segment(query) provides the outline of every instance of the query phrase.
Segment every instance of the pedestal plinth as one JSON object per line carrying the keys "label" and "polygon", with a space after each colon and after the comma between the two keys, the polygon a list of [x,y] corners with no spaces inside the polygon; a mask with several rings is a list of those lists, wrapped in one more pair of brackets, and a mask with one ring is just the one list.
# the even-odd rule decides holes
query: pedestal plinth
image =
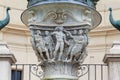
{"label": "pedestal plinth", "polygon": [[109,80],[120,80],[120,74],[119,76],[120,72],[120,54],[106,54],[104,58],[104,62],[108,64],[108,68]]}
{"label": "pedestal plinth", "polygon": [[13,56],[15,55],[9,54],[0,54],[0,79],[3,80],[11,80],[11,64],[15,63],[16,61],[15,57]]}
{"label": "pedestal plinth", "polygon": [[6,44],[5,43],[1,43],[0,46],[1,47],[0,50],[0,80],[11,80],[11,64],[13,64],[17,61],[16,60],[13,54],[10,54],[9,49],[8,49]]}
{"label": "pedestal plinth", "polygon": [[108,68],[109,80],[120,80],[120,74],[119,76],[120,72],[120,42],[115,42],[114,41],[113,46],[110,50],[110,54],[106,54],[103,60],[105,64],[106,63],[108,66]]}

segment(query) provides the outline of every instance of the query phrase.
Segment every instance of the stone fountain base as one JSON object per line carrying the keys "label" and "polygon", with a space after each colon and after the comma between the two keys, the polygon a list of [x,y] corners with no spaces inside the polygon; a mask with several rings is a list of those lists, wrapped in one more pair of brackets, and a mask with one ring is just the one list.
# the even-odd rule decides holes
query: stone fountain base
{"label": "stone fountain base", "polygon": [[[82,69],[81,66],[83,62],[87,55],[87,50],[86,48],[89,42],[88,33],[89,31],[93,29],[100,24],[101,20],[101,16],[100,15],[95,9],[96,3],[98,0],[91,1],[89,0],[28,0],[28,9],[25,10],[22,14],[21,18],[23,23],[29,27],[30,28],[31,36],[31,40],[32,46],[39,61],[41,62],[40,65],[43,71],[42,78],[44,80],[78,80],[81,76],[85,75],[88,71],[85,71],[86,70],[88,69],[86,65],[86,69]],[[83,72],[84,70],[85,72],[84,74]]]}

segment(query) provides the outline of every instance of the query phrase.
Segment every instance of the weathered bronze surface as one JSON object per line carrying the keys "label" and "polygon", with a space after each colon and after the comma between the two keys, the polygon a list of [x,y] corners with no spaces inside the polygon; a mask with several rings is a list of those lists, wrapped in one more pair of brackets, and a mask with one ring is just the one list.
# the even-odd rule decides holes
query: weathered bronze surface
{"label": "weathered bronze surface", "polygon": [[61,3],[59,2],[63,3],[62,2],[70,3],[74,3],[81,4],[81,3],[87,6],[94,8],[96,8],[96,5],[99,0],[27,0],[28,2],[28,7],[34,6],[40,4],[51,3],[55,2],[53,3]]}
{"label": "weathered bronze surface", "polygon": [[6,13],[6,18],[5,19],[0,21],[0,30],[4,28],[9,22],[10,20],[10,16],[8,11],[11,9],[8,7],[7,6]]}
{"label": "weathered bronze surface", "polygon": [[113,26],[114,27],[118,30],[120,31],[120,20],[114,20],[112,13],[112,8],[109,8],[110,13],[109,18],[110,21]]}

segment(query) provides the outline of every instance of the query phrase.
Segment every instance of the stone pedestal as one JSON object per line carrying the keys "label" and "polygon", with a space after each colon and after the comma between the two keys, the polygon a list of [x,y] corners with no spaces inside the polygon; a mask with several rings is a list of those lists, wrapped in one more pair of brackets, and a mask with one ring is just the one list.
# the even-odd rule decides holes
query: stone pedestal
{"label": "stone pedestal", "polygon": [[22,13],[21,18],[22,22],[30,28],[31,36],[31,40],[32,46],[38,59],[39,62],[40,60],[40,66],[42,67],[43,73],[43,80],[78,80],[79,76],[79,70],[83,70],[79,67],[81,67],[81,65],[84,61],[87,56],[87,48],[86,48],[89,42],[88,33],[89,31],[93,29],[100,24],[101,20],[101,16],[95,9],[96,4],[98,0],[94,1],[90,0],[89,1],[83,0],[28,0],[28,9],[27,9]]}
{"label": "stone pedestal", "polygon": [[10,54],[9,49],[7,47],[6,43],[1,43],[0,46],[0,80],[11,80],[11,64],[15,63],[16,61],[16,60],[13,54]]}
{"label": "stone pedestal", "polygon": [[107,80],[120,80],[120,42],[116,41],[113,43],[113,47],[110,49],[110,53],[105,55],[103,62],[104,60],[104,63],[108,64],[108,71],[109,79]]}
{"label": "stone pedestal", "polygon": [[81,66],[77,63],[65,62],[57,61],[59,62],[51,62],[53,63],[48,62],[44,62],[42,67],[42,65],[41,64],[43,71],[44,69],[44,75],[45,73],[44,78],[44,80],[50,80],[48,79],[54,80],[52,79],[59,80],[67,80],[65,79],[72,80],[78,80],[78,67]]}

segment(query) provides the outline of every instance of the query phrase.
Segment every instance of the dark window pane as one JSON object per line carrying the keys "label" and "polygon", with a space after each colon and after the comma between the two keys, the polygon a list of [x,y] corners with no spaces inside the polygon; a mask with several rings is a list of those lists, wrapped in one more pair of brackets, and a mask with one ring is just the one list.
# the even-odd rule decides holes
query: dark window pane
{"label": "dark window pane", "polygon": [[22,78],[22,72],[17,70],[12,70],[12,73],[11,80],[22,80],[21,76]]}

